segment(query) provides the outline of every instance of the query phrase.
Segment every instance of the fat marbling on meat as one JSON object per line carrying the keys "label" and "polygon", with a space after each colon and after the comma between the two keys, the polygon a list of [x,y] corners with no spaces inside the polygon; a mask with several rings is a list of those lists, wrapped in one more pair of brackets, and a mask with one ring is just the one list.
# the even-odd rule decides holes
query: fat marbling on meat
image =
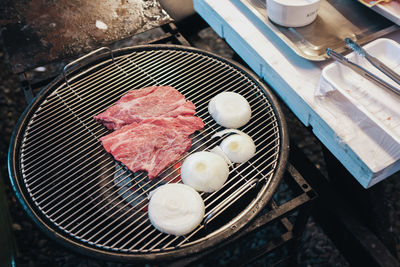
{"label": "fat marbling on meat", "polygon": [[153,86],[131,91],[124,95],[112,106],[103,112],[94,117],[95,120],[103,124],[109,129],[119,129],[123,126],[128,124],[140,122],[146,119],[164,117],[173,117],[189,115],[193,115],[195,112],[195,105],[190,101],[186,101],[185,97],[177,90],[170,86]]}
{"label": "fat marbling on meat", "polygon": [[162,117],[142,120],[141,122],[134,122],[101,138],[100,139],[106,151],[112,154],[116,160],[121,162],[127,167],[134,172],[141,170],[148,172],[148,177],[151,179],[155,177],[168,166],[180,158],[180,156],[190,148],[191,144],[190,134],[204,127],[201,118],[193,116],[178,116],[176,117]]}

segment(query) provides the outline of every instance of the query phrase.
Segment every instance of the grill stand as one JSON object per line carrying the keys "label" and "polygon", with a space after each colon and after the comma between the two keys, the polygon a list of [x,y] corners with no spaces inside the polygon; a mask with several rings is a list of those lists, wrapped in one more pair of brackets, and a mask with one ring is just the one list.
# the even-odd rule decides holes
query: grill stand
{"label": "grill stand", "polygon": [[[169,264],[168,266],[191,266],[202,263],[213,264],[218,264],[217,259],[221,258],[223,251],[227,250],[232,253],[236,245],[252,238],[263,238],[262,231],[272,231],[277,224],[285,230],[271,237],[265,237],[270,241],[263,245],[253,249],[248,249],[242,250],[237,261],[230,262],[236,266],[247,266],[251,263],[263,258],[273,256],[271,260],[280,263],[286,262],[292,266],[296,265],[296,254],[301,236],[304,231],[306,223],[311,213],[314,201],[317,197],[317,194],[291,162],[289,162],[282,184],[288,187],[289,194],[294,194],[290,199],[283,203],[278,203],[273,199],[283,191],[278,189],[273,198],[264,210],[246,227],[238,234],[226,242],[217,246],[210,250],[189,258],[182,259]],[[271,254],[276,251],[284,256],[277,259]],[[281,249],[287,252],[277,251]],[[268,265],[274,265],[273,261]],[[294,157],[295,160],[300,157]],[[294,223],[290,222],[294,219]],[[210,262],[211,259],[215,260]]]}
{"label": "grill stand", "polygon": [[[296,249],[298,239],[303,231],[306,222],[309,217],[311,204],[316,195],[312,188],[310,187],[301,175],[290,163],[284,178],[284,183],[294,192],[300,193],[285,203],[276,203],[273,199],[269,204],[264,214],[260,215],[247,227],[238,235],[229,240],[228,244],[222,244],[212,250],[203,253],[189,259],[183,259],[173,263],[174,266],[179,265],[186,265],[190,263],[199,262],[203,261],[205,256],[211,253],[217,253],[222,250],[226,249],[237,241],[244,240],[251,235],[263,230],[273,227],[273,223],[278,223],[284,228],[284,232],[274,237],[272,241],[260,247],[247,252],[246,260],[237,262],[241,267],[271,253],[272,252],[288,245],[292,255]],[[49,83],[56,76],[60,73],[62,68],[67,62],[57,63],[56,70],[43,77],[37,78],[29,71],[17,73],[23,87],[26,99],[28,103],[32,101],[41,88]],[[160,27],[164,33],[157,38],[146,43],[157,44],[173,44],[190,45],[188,41],[179,32],[174,23],[169,23]],[[146,32],[133,37],[140,41],[134,41],[131,45],[142,43],[140,35],[146,35]],[[292,216],[297,217],[293,225],[288,218]],[[279,260],[279,262],[289,259],[294,260],[293,255]]]}

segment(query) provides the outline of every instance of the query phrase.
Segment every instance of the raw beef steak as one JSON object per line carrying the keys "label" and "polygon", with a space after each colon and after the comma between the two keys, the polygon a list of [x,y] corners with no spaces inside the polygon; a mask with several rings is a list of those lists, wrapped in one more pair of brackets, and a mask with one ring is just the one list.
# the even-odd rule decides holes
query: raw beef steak
{"label": "raw beef steak", "polygon": [[169,86],[154,86],[130,91],[119,99],[116,104],[94,117],[95,120],[105,125],[109,129],[119,129],[123,126],[129,124],[142,121],[146,119],[164,117],[176,117],[180,115],[193,115],[195,112],[195,105],[190,101],[186,101],[185,97],[173,87]]}
{"label": "raw beef steak", "polygon": [[148,172],[148,177],[151,179],[155,177],[169,165],[179,159],[181,155],[189,149],[191,145],[191,140],[188,136],[195,131],[205,127],[200,117],[191,116],[178,116],[176,117],[147,119],[127,125],[101,138],[100,139],[106,151],[112,154],[114,158],[122,163],[127,167],[134,172],[141,170]]}

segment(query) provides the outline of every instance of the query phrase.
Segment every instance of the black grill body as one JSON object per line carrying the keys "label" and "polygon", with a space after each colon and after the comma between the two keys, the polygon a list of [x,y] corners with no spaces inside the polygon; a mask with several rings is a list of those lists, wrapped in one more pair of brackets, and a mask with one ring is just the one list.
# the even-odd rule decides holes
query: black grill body
{"label": "black grill body", "polygon": [[[277,101],[266,86],[252,73],[238,64],[208,52],[192,48],[173,45],[147,45],[126,48],[91,56],[75,63],[67,73],[61,75],[45,88],[28,107],[20,119],[14,131],[9,150],[9,172],[11,181],[18,198],[30,216],[47,234],[64,244],[81,252],[116,260],[161,260],[177,258],[199,252],[230,238],[252,220],[271,198],[281,179],[286,166],[288,151],[288,139],[285,122]],[[132,173],[113,159],[102,147],[99,138],[111,132],[92,118],[113,104],[126,92],[151,85],[171,85],[196,105],[196,115],[202,118],[206,128],[193,134],[193,146],[189,153],[212,148],[218,142],[209,140],[213,134],[223,129],[208,114],[207,105],[212,97],[223,91],[231,91],[239,93],[249,101],[252,109],[252,120],[240,129],[252,137],[257,147],[256,155],[250,161],[231,167],[229,177],[223,188],[211,194],[202,194],[206,207],[206,213],[202,224],[188,235],[177,237],[158,232],[149,222],[146,210],[148,192],[178,175],[171,165],[158,179],[149,180],[145,172]],[[186,153],[179,161],[184,160]]]}

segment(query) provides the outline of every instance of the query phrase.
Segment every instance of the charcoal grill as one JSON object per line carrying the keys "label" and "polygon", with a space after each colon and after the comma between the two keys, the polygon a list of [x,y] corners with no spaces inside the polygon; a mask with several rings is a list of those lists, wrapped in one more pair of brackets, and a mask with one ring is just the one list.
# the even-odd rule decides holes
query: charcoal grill
{"label": "charcoal grill", "polygon": [[[47,86],[27,108],[16,126],[10,144],[8,165],[10,178],[17,197],[29,215],[49,236],[69,247],[91,256],[99,256],[107,259],[148,261],[171,260],[205,250],[227,240],[251,221],[270,199],[281,179],[286,166],[288,151],[288,138],[285,122],[276,100],[267,87],[253,74],[237,63],[198,49],[174,45],[145,45],[113,50],[102,48],[66,66],[63,73]],[[206,207],[205,217],[201,225],[188,235],[177,237],[158,232],[149,222],[146,209],[148,193],[159,185],[179,179],[179,165],[189,153],[211,148],[219,142],[210,138],[215,132],[223,129],[208,115],[207,104],[212,97],[223,91],[232,91],[242,94],[249,102],[252,109],[252,120],[240,129],[252,137],[257,147],[256,155],[250,161],[230,167],[230,175],[223,188],[214,193],[202,194]],[[176,163],[166,169],[157,179],[149,180],[145,172],[132,173],[103,150],[99,138],[111,132],[93,120],[93,116],[105,110],[128,91],[152,85],[172,85],[196,105],[196,115],[203,119],[206,128],[193,134],[193,145],[191,150]]]}

